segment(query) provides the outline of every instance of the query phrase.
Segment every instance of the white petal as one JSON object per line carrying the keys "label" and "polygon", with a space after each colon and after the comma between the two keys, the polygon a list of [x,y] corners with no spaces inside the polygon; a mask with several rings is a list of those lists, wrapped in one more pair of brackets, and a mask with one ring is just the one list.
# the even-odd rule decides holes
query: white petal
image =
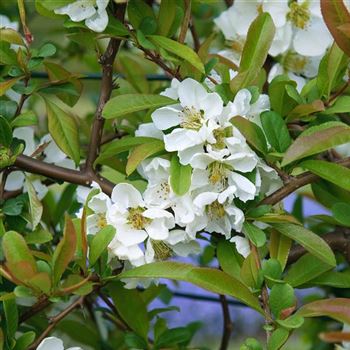
{"label": "white petal", "polygon": [[250,92],[246,89],[241,89],[243,90],[238,91],[234,99],[234,103],[236,107],[237,115],[243,116],[247,114],[250,108],[250,102],[252,97]]}
{"label": "white petal", "polygon": [[155,208],[150,208],[148,209],[147,209],[141,214],[145,217],[152,219],[166,219],[166,220],[170,226],[173,225],[172,222],[173,217],[172,214],[167,211],[163,209]]}
{"label": "white petal", "polygon": [[39,200],[42,200],[46,195],[48,191],[48,187],[42,183],[39,179],[37,179],[33,181],[32,180],[32,184],[37,194]]}
{"label": "white petal", "polygon": [[47,337],[41,342],[37,348],[37,350],[64,350],[64,348],[62,340],[55,337]]}
{"label": "white petal", "polygon": [[256,188],[254,184],[249,180],[243,176],[237,173],[232,172],[230,175],[229,181],[233,181],[233,184],[235,184],[237,188],[236,196],[241,200],[244,202],[254,199],[254,198],[256,194]]}
{"label": "white petal", "polygon": [[206,153],[201,153],[199,154],[195,154],[192,159],[191,162],[191,166],[194,168],[201,169],[203,170],[207,168],[209,164],[221,159],[218,159],[213,155]]}
{"label": "white petal", "polygon": [[286,18],[287,14],[289,11],[288,1],[286,0],[278,0],[276,1],[270,0],[263,2],[263,6],[264,12],[268,12],[271,16],[277,29],[280,27],[284,26],[286,22]]}
{"label": "white petal", "polygon": [[235,170],[242,172],[249,172],[253,170],[257,164],[257,159],[256,155],[252,153],[242,152],[241,153],[237,153],[233,154],[226,159],[226,163],[230,164],[234,169]]}
{"label": "white petal", "polygon": [[202,109],[201,108],[201,101],[207,97],[208,93],[202,85],[198,82],[190,78],[187,78],[181,82],[178,89],[179,99],[182,107],[193,107],[198,110]]}
{"label": "white petal", "polygon": [[269,54],[273,56],[277,56],[283,53],[288,50],[291,44],[293,33],[292,27],[290,23],[286,23],[283,27],[277,28],[276,29],[276,33],[274,37],[273,41],[269,50]]}
{"label": "white petal", "polygon": [[249,240],[243,237],[237,236],[235,236],[231,238],[230,241],[231,242],[235,243],[238,253],[242,255],[245,259],[250,253],[250,249]]}
{"label": "white petal", "polygon": [[194,200],[194,205],[198,207],[199,208],[203,208],[208,205],[214,202],[218,198],[218,194],[213,192],[206,192],[199,194]]}
{"label": "white petal", "polygon": [[332,38],[327,28],[322,19],[313,16],[309,25],[305,30],[297,29],[296,32],[293,43],[295,51],[301,55],[310,56],[318,56],[323,55],[331,43],[332,42]]}
{"label": "white petal", "polygon": [[244,215],[243,211],[233,205],[226,208],[226,212],[228,213],[232,228],[236,231],[239,232],[241,232],[244,221]]}
{"label": "white petal", "polygon": [[191,254],[198,254],[201,252],[201,248],[198,242],[196,241],[189,241],[191,242],[183,243],[181,242],[171,247],[175,254],[179,256],[185,257]]}
{"label": "white petal", "polygon": [[151,116],[154,123],[157,129],[162,130],[166,130],[172,127],[179,125],[181,121],[180,114],[182,109],[180,105],[174,105],[170,106],[162,107],[154,111]]}
{"label": "white petal", "polygon": [[200,144],[178,151],[178,153],[179,159],[181,164],[186,165],[190,164],[192,160],[194,155],[199,153],[203,153],[204,151],[203,146],[204,145]]}
{"label": "white petal", "polygon": [[237,33],[244,36],[247,34],[249,27],[253,20],[257,17],[258,13],[258,7],[261,1],[252,0],[248,1],[244,0],[236,0],[232,8],[235,10],[231,12],[233,22],[235,26]]}
{"label": "white petal", "polygon": [[96,13],[96,11],[93,5],[94,4],[92,1],[88,0],[79,0],[74,2],[60,8],[53,10],[57,14],[65,14],[69,16],[72,21],[77,22],[84,20],[92,16]]}
{"label": "white petal", "polygon": [[178,151],[182,151],[186,149],[198,145],[204,141],[198,136],[200,136],[198,132],[193,130],[183,129],[175,129],[169,134],[164,136],[165,149],[169,152]]}
{"label": "white petal", "polygon": [[222,113],[223,107],[223,102],[220,96],[216,93],[209,93],[205,98],[201,100],[200,104],[201,108],[204,112],[205,119],[206,118],[215,118],[213,117],[218,116]]}
{"label": "white petal", "polygon": [[50,134],[45,134],[41,139],[40,144],[48,143],[43,152],[45,156],[45,157],[44,161],[48,163],[56,163],[61,161],[67,158],[66,154],[60,150]]}
{"label": "white petal", "polygon": [[167,240],[167,243],[174,245],[180,242],[186,241],[187,237],[188,237],[186,231],[177,229],[178,230],[173,230],[169,232],[169,236]]}
{"label": "white petal", "polygon": [[118,225],[117,228],[117,232],[115,237],[124,245],[128,247],[138,244],[142,242],[146,239],[148,235],[147,235],[146,231],[133,229],[130,225]]}
{"label": "white petal", "polygon": [[98,10],[94,15],[86,19],[85,22],[86,26],[93,31],[98,33],[103,32],[106,28],[108,24],[108,15],[106,10]]}
{"label": "white petal", "polygon": [[234,25],[234,24],[231,19],[232,17],[230,12],[234,11],[232,7],[227,10],[223,12],[222,12],[220,16],[214,19],[215,24],[216,24],[223,33],[226,39],[229,40],[233,40],[235,37],[236,31]]}
{"label": "white petal", "polygon": [[105,193],[101,192],[96,195],[92,197],[88,204],[89,208],[93,210],[96,213],[105,213],[111,204],[110,199]]}
{"label": "white petal", "polygon": [[173,78],[171,82],[171,86],[160,93],[160,95],[168,97],[173,99],[176,100],[178,99],[178,87],[180,86],[181,82],[175,78]]}
{"label": "white petal", "polygon": [[113,189],[111,197],[112,201],[118,205],[116,206],[122,209],[130,208],[134,208],[139,206],[144,207],[144,202],[140,193],[136,188],[129,184],[125,183],[121,183],[116,185]]}
{"label": "white petal", "polygon": [[153,137],[154,138],[161,139],[162,141],[163,137],[163,133],[160,130],[156,128],[154,123],[143,123],[145,124],[140,124],[138,128],[135,132],[135,136]]}
{"label": "white petal", "polygon": [[164,240],[168,238],[169,234],[169,230],[168,226],[165,221],[166,220],[155,219],[157,220],[152,220],[152,221],[148,226],[147,224],[146,230],[150,238],[154,239],[155,240]]}

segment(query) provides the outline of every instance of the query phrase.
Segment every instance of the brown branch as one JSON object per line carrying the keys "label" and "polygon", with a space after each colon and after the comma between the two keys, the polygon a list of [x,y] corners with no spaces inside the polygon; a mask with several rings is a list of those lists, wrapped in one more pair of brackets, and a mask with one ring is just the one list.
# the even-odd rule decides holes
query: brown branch
{"label": "brown branch", "polygon": [[336,92],[331,96],[330,97],[324,104],[327,107],[338,97],[350,86],[350,79],[348,79],[348,81]]}
{"label": "brown branch", "polygon": [[182,44],[184,43],[187,31],[189,27],[191,16],[191,0],[184,0],[185,11],[185,15],[182,23],[180,33],[178,38],[178,42]]}
{"label": "brown branch", "polygon": [[[120,46],[121,40],[112,37],[104,54],[100,58],[100,62],[102,66],[102,72],[101,91],[95,116],[92,128],[88,154],[85,166],[85,171],[90,174],[94,173],[93,165],[99,153],[104,123],[104,119],[102,116],[102,112],[105,105],[110,98],[113,88],[113,64]],[[126,4],[120,4],[117,8],[115,16],[117,19],[123,22],[125,14]]]}
{"label": "brown branch", "polygon": [[83,305],[84,297],[83,295],[82,297],[80,297],[65,309],[55,316],[51,318],[50,317],[49,324],[47,327],[44,331],[28,349],[29,350],[35,350],[44,338],[46,338],[49,334],[59,322],[74,310],[78,307],[80,307]]}
{"label": "brown branch", "polygon": [[220,350],[224,350],[228,349],[230,339],[233,327],[233,325],[230,317],[229,306],[227,300],[227,299],[224,295],[220,295],[220,301],[222,309],[223,317],[223,331],[221,339]]}
{"label": "brown branch", "polygon": [[[260,204],[267,204],[274,205],[278,203],[290,194],[302,187],[313,182],[317,181],[320,177],[310,172],[306,172],[298,176],[294,177],[293,176],[290,180],[286,185],[273,193],[261,201]],[[350,157],[336,162],[334,163],[341,165],[345,167],[350,167]]]}
{"label": "brown branch", "polygon": [[26,321],[38,313],[44,310],[50,303],[49,299],[46,297],[42,299],[41,299],[22,314],[21,315],[19,319],[19,324],[20,324]]}
{"label": "brown branch", "polygon": [[193,40],[194,45],[194,49],[197,53],[199,51],[200,47],[200,42],[198,34],[196,29],[194,25],[193,18],[192,18],[190,22],[189,26]]}

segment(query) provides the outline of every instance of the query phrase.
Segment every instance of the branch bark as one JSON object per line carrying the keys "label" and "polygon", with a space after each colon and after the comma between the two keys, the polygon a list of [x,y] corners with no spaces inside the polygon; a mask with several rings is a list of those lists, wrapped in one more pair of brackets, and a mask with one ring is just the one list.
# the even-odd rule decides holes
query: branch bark
{"label": "branch bark", "polygon": [[224,295],[220,295],[220,301],[222,309],[223,317],[223,330],[220,347],[219,349],[222,350],[227,350],[228,348],[233,326],[230,316],[229,307],[227,299]]}
{"label": "branch bark", "polygon": [[[283,187],[273,193],[261,201],[259,205],[265,204],[274,205],[278,203],[290,194],[302,187],[313,182],[317,181],[320,177],[310,172],[306,172],[296,177],[291,177],[289,182]],[[341,165],[345,167],[350,167],[350,157],[336,162],[334,163]]]}

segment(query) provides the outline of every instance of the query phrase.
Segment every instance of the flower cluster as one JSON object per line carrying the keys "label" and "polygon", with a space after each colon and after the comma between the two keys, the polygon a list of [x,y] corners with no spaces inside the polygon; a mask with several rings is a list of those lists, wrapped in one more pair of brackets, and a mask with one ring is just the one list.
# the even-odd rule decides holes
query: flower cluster
{"label": "flower cluster", "polygon": [[[281,185],[280,179],[274,170],[265,164],[249,146],[241,133],[231,124],[231,119],[239,115],[259,123],[259,114],[270,107],[267,95],[259,95],[255,102],[250,92],[246,89],[239,91],[234,100],[225,106],[220,96],[216,93],[209,92],[198,82],[189,78],[181,82],[174,78],[170,87],[161,94],[179,102],[156,110],[152,114],[152,123],[142,124],[136,132],[136,136],[150,136],[163,140],[167,154],[162,157],[156,157],[144,160],[138,168],[138,172],[147,182],[147,188],[142,194],[130,184],[122,183],[115,186],[111,198],[101,192],[91,198],[87,205],[94,213],[88,217],[88,233],[94,234],[106,225],[112,225],[116,230],[116,234],[109,246],[110,253],[122,260],[127,260],[134,266],[169,257],[174,254],[184,256],[197,251],[196,235],[201,232],[218,233],[235,242],[239,251],[246,256],[246,241],[237,238],[237,232],[241,232],[244,221],[244,214],[240,207],[260,194],[270,193]],[[170,183],[171,169],[170,157],[177,157],[181,166],[191,167],[191,184],[187,192],[181,196],[175,193]]]}
{"label": "flower cluster", "polygon": [[296,81],[299,89],[304,85],[305,81],[304,77],[310,78],[316,75],[320,60],[332,42],[332,38],[323,20],[320,8],[320,0],[314,1],[302,0],[292,1],[284,0],[280,1],[266,0],[254,0],[250,1],[238,0],[227,10],[222,13],[219,17],[215,19],[215,23],[223,33],[229,44],[230,50],[222,50],[221,54],[239,64],[240,57],[247,34],[250,25],[260,12],[268,12],[271,16],[274,22],[276,29],[275,36],[269,52],[270,55],[276,58],[277,63],[273,66],[269,74],[269,82],[277,75],[285,73],[289,74],[290,78]]}

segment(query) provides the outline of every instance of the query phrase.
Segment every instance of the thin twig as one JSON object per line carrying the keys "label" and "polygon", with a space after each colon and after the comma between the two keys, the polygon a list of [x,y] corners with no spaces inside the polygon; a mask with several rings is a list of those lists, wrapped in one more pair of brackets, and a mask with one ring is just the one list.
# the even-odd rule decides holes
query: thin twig
{"label": "thin twig", "polygon": [[185,9],[185,13],[181,27],[180,33],[178,38],[178,42],[182,44],[184,43],[187,31],[190,23],[191,15],[191,0],[184,0]]}
{"label": "thin twig", "polygon": [[220,350],[227,350],[228,348],[233,326],[230,316],[230,314],[228,302],[225,296],[224,295],[220,295],[220,301],[222,309],[223,319],[223,330],[221,339]]}
{"label": "thin twig", "polygon": [[83,305],[84,297],[85,296],[81,296],[75,301],[71,304],[65,309],[55,316],[53,317],[49,320],[49,324],[45,330],[28,349],[29,350],[35,350],[44,338],[46,338],[59,322],[68,315],[74,310],[78,307],[80,307]]}
{"label": "thin twig", "polygon": [[193,21],[193,19],[192,17],[189,26],[192,36],[194,45],[194,49],[197,53],[199,51],[200,47],[200,42],[198,34]]}

